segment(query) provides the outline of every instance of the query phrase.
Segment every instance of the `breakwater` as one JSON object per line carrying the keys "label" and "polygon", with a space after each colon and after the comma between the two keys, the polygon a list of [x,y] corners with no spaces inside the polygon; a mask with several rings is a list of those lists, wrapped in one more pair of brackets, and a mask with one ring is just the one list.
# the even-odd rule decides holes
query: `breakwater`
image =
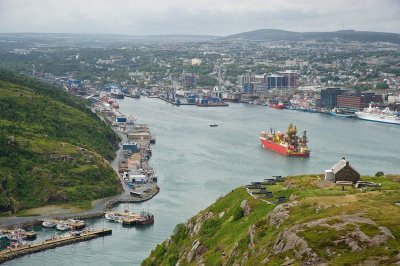
{"label": "breakwater", "polygon": [[92,231],[88,231],[73,235],[46,240],[40,243],[32,244],[27,244],[20,246],[1,251],[0,252],[0,263],[14,259],[23,256],[30,254],[39,252],[58,247],[72,244],[93,239],[98,237],[110,235],[112,234],[112,230],[108,228],[99,230]]}

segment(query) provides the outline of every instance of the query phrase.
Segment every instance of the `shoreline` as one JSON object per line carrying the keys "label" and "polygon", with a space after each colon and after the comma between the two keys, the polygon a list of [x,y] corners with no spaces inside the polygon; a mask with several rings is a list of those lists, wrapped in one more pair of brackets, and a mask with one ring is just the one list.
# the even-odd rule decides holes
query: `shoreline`
{"label": "shoreline", "polygon": [[121,184],[122,189],[125,190],[121,194],[93,200],[95,202],[94,206],[87,210],[75,213],[67,213],[51,215],[16,216],[0,217],[0,226],[9,229],[18,226],[23,228],[41,224],[42,221],[49,219],[68,219],[72,218],[85,219],[90,219],[104,217],[105,212],[122,203],[141,203],[150,200],[158,194],[160,189],[156,183],[152,188],[149,193],[147,193],[142,197],[134,197],[129,194],[130,189],[126,185],[122,179],[118,170],[118,165],[123,158],[122,153],[123,153],[122,144],[127,142],[127,135],[112,126],[112,121],[105,116],[98,115],[99,118],[109,125],[112,129],[121,139],[119,144],[119,148],[116,152],[116,156],[114,160],[109,163],[111,168],[115,171],[118,176],[118,180]]}

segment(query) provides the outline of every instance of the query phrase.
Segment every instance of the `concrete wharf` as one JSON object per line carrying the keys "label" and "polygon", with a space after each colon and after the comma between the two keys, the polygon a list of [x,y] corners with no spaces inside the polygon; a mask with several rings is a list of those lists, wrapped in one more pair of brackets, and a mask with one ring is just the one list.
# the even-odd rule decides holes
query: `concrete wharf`
{"label": "concrete wharf", "polygon": [[51,249],[58,247],[72,244],[93,239],[95,238],[112,234],[112,229],[107,228],[105,229],[83,232],[79,234],[63,237],[55,239],[46,240],[40,243],[34,244],[25,245],[0,251],[0,263],[14,259],[18,257]]}

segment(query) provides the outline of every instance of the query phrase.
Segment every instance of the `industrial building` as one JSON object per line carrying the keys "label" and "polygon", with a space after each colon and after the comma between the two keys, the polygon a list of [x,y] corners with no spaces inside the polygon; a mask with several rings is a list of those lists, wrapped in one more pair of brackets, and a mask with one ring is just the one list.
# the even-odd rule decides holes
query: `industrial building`
{"label": "industrial building", "polygon": [[284,89],[295,88],[299,86],[297,81],[299,74],[295,71],[285,70],[287,71],[279,72],[276,74],[269,74],[255,75],[250,73],[246,73],[242,75],[238,76],[238,86],[242,88],[243,92],[247,93],[260,92],[265,92],[265,91],[277,88],[280,89]]}
{"label": "industrial building", "polygon": [[321,96],[320,105],[319,107],[323,108],[332,109],[337,106],[337,96],[342,94],[345,91],[339,88],[327,88],[321,90]]}
{"label": "industrial building", "polygon": [[189,73],[183,73],[182,78],[182,89],[187,90],[192,90],[196,88],[197,80],[197,76],[195,74]]}

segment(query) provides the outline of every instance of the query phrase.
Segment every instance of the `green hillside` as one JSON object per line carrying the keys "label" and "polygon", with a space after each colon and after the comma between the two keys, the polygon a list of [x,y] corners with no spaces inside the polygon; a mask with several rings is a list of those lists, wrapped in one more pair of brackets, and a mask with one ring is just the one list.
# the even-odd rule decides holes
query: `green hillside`
{"label": "green hillside", "polygon": [[[319,175],[287,177],[283,183],[267,186],[267,191],[273,192],[273,198],[260,198],[249,194],[246,188],[238,188],[220,199],[185,223],[177,226],[171,238],[156,247],[142,265],[215,265],[397,265],[400,261],[400,182],[400,176],[364,177],[362,179],[383,184],[380,188],[357,189],[347,186],[345,190],[324,180]],[[279,204],[278,197],[285,196],[287,201]]]}
{"label": "green hillside", "polygon": [[105,159],[109,160],[113,158],[119,139],[109,126],[105,125],[91,110],[87,108],[84,100],[72,96],[57,88],[5,70],[0,70],[0,212],[10,211],[15,212],[19,210],[49,204],[65,202],[81,205],[97,198],[113,195],[117,193],[120,187],[115,173]]}

